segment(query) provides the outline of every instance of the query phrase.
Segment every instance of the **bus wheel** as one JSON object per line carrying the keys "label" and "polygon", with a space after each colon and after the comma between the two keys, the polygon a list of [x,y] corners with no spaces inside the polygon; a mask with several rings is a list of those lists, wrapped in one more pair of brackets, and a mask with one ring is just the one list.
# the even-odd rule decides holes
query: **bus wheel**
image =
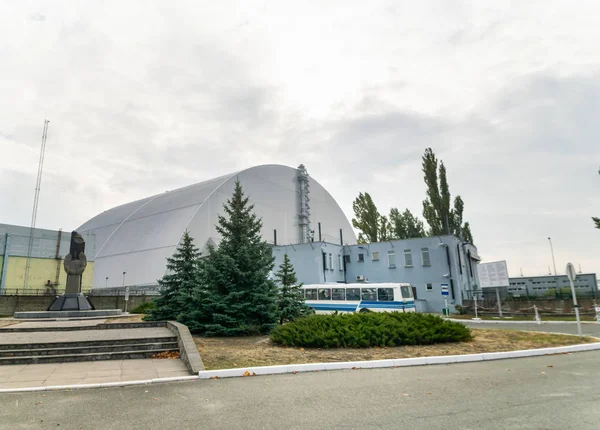
{"label": "bus wheel", "polygon": [[358,311],[361,313],[367,313],[372,311],[366,308],[362,308]]}

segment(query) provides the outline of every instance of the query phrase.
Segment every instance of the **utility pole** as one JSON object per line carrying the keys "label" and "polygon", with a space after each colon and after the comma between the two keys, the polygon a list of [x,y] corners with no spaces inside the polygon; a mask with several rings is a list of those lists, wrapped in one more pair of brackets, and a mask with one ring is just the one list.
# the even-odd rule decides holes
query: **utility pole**
{"label": "utility pole", "polygon": [[49,120],[45,119],[44,124],[38,168],[32,214],[30,231],[27,254],[26,266],[24,278],[24,289],[27,289],[29,280],[34,237],[34,233],[36,222],[40,191],[46,143]]}
{"label": "utility pole", "polygon": [[553,264],[554,270],[554,275],[557,276],[557,274],[555,260],[553,248],[552,241],[550,237],[548,237],[549,242],[551,251]]}

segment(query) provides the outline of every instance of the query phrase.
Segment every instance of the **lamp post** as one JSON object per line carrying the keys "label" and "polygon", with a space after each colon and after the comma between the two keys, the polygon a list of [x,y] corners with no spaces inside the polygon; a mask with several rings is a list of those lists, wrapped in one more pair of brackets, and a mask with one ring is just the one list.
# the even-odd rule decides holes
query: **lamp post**
{"label": "lamp post", "polygon": [[125,287],[125,279],[126,271],[123,271],[123,285],[122,283],[123,287]]}
{"label": "lamp post", "polygon": [[108,287],[108,283],[109,277],[106,277],[105,280],[105,285],[106,289]]}
{"label": "lamp post", "polygon": [[555,260],[553,249],[552,241],[550,237],[548,237],[549,242],[552,256],[554,271],[554,275],[557,276],[557,274]]}

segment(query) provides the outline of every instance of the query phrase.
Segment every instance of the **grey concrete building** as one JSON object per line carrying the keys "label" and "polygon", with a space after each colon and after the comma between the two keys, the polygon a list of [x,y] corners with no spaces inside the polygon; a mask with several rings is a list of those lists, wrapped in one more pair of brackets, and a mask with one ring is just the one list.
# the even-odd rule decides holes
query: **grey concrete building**
{"label": "grey concrete building", "polygon": [[367,244],[343,245],[323,241],[319,242],[278,246],[272,247],[277,267],[283,260],[283,256],[287,253],[296,270],[298,281],[307,284],[353,282],[405,282],[413,285],[417,303],[417,311],[428,312],[440,312],[444,306],[444,298],[441,294],[441,284],[448,284],[450,290],[449,303],[452,307],[462,304],[462,299],[470,299],[474,290],[477,290],[477,265],[480,259],[474,246],[465,243],[455,236],[432,237],[397,240]]}
{"label": "grey concrete building", "polygon": [[[546,276],[516,277],[509,278],[510,286],[506,288],[508,295],[513,297],[530,296],[539,296],[554,297],[556,292],[568,292],[570,288],[570,283],[566,275],[544,275]],[[598,281],[595,273],[582,273],[578,274],[574,284],[577,295],[594,297],[598,297]]]}

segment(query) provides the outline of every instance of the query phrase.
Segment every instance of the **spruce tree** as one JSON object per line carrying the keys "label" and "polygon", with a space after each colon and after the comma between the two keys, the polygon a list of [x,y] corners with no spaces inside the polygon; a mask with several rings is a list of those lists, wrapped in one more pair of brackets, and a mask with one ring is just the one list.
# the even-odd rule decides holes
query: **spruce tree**
{"label": "spruce tree", "polygon": [[275,275],[276,280],[280,285],[279,296],[279,311],[280,315],[279,320],[280,324],[289,321],[293,321],[299,317],[307,315],[311,313],[310,308],[305,304],[301,288],[301,284],[297,284],[297,280],[294,268],[287,254],[285,254],[283,263],[279,266],[279,270]]}
{"label": "spruce tree", "polygon": [[269,277],[274,264],[271,248],[261,237],[262,222],[253,212],[253,206],[244,195],[240,182],[236,180],[234,193],[224,206],[225,216],[219,216],[216,228],[221,237],[218,247],[209,247],[209,254],[203,262],[203,277],[206,287],[201,298],[212,311],[212,321],[198,323],[194,330],[210,336],[230,336],[264,334],[269,332],[278,322],[278,309],[277,286]]}
{"label": "spruce tree", "polygon": [[181,314],[185,314],[187,305],[190,297],[197,286],[200,272],[199,263],[200,252],[195,246],[192,238],[186,230],[183,236],[180,246],[176,250],[172,257],[167,258],[167,273],[162,279],[158,280],[159,287],[162,287],[161,296],[155,300],[156,308],[152,310],[149,314],[145,316],[144,320],[177,320]]}

